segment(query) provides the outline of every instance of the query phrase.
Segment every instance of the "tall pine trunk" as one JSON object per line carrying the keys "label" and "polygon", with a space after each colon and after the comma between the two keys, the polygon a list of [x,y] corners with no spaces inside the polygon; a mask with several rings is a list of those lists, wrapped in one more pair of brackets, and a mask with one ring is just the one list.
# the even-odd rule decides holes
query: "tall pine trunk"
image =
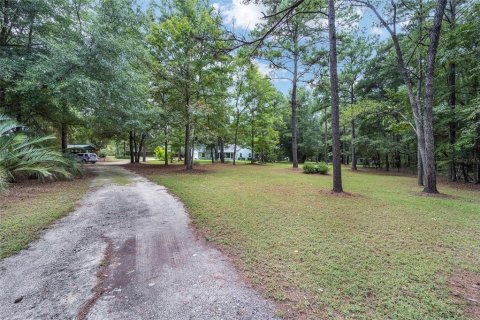
{"label": "tall pine trunk", "polygon": [[343,192],[341,173],[341,153],[340,138],[339,115],[339,92],[338,85],[337,62],[336,34],[335,23],[335,0],[328,0],[328,18],[329,40],[330,75],[331,98],[332,114],[332,136],[333,158],[333,192],[339,193]]}
{"label": "tall pine trunk", "polygon": [[299,57],[298,48],[298,31],[296,27],[294,27],[292,39],[294,45],[293,62],[293,74],[292,83],[291,106],[291,126],[292,144],[291,142],[293,168],[298,168],[298,143],[297,139],[298,133],[297,125],[298,121],[297,114],[297,95],[298,61]]}
{"label": "tall pine trunk", "polygon": [[442,22],[447,0],[438,0],[433,23],[430,34],[430,44],[427,51],[425,85],[425,91],[423,123],[425,143],[424,169],[425,173],[425,181],[424,192],[429,193],[438,193],[437,186],[435,160],[435,151],[433,129],[433,108],[435,63],[440,36]]}
{"label": "tall pine trunk", "polygon": [[130,159],[130,163],[132,163],[133,165],[134,161],[133,142],[133,132],[134,131],[130,130],[129,135],[129,143]]}
{"label": "tall pine trunk", "polygon": [[[456,68],[455,63],[450,61],[447,68],[448,72],[447,83],[449,92],[448,97],[448,104],[450,108],[452,113],[451,120],[449,124],[449,133],[450,155],[448,170],[448,181],[456,181],[457,179],[456,175],[455,156],[456,130],[455,108],[456,106]],[[450,0],[450,6],[451,14],[449,19],[450,25],[450,30],[453,31],[455,30],[456,17],[456,0]]]}

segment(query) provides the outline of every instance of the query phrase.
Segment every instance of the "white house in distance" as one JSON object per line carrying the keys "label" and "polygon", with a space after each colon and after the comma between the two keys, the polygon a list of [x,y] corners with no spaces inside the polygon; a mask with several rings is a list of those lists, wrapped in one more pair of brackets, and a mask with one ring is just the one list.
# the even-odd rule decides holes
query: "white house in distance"
{"label": "white house in distance", "polygon": [[[211,160],[211,149],[204,146],[200,146],[195,148],[193,158],[195,160]],[[236,154],[236,160],[248,160],[252,157],[252,153],[250,149],[237,145]],[[234,152],[234,145],[225,145],[224,150],[225,160],[233,160]]]}

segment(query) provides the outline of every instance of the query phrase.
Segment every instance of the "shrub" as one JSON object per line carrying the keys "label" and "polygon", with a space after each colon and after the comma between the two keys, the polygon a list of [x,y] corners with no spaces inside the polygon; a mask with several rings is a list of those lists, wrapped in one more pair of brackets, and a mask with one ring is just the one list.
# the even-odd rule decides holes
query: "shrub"
{"label": "shrub", "polygon": [[105,158],[107,155],[107,150],[105,149],[101,149],[99,152],[99,157],[101,158]]}
{"label": "shrub", "polygon": [[329,169],[328,165],[326,163],[320,162],[321,163],[311,164],[305,164],[303,167],[303,172],[307,174],[316,174],[316,173],[325,175],[326,174],[328,173]]}
{"label": "shrub", "polygon": [[165,157],[165,149],[159,146],[158,146],[157,147],[156,146],[154,150],[155,158],[158,160],[163,160]]}
{"label": "shrub", "polygon": [[329,166],[325,163],[323,162],[319,162],[321,163],[316,164],[318,174],[324,174],[322,175],[328,174],[329,170]]}
{"label": "shrub", "polygon": [[315,164],[305,164],[303,167],[303,172],[307,174],[311,174],[316,173],[316,168]]}

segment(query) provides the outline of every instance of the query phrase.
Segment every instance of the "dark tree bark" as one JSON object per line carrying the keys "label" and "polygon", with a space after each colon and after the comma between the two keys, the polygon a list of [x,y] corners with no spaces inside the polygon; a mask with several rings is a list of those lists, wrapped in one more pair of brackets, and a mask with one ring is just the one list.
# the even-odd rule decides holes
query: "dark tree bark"
{"label": "dark tree bark", "polygon": [[65,153],[67,152],[68,144],[68,126],[66,123],[62,123],[61,126],[61,148],[63,153]]}
{"label": "dark tree bark", "polygon": [[134,131],[130,130],[129,135],[129,141],[130,157],[130,163],[134,164],[134,159],[133,140],[134,140],[133,136],[133,132]]}
{"label": "dark tree bark", "polygon": [[165,125],[164,129],[165,139],[164,144],[165,154],[165,158],[164,163],[167,167],[169,165],[168,156],[168,140],[167,136],[168,132],[168,127],[169,126]]}
{"label": "dark tree bark", "polygon": [[424,184],[424,173],[422,160],[421,156],[420,151],[421,150],[417,149],[417,183],[419,186],[423,186]]}
{"label": "dark tree bark", "polygon": [[[452,116],[449,125],[449,135],[450,153],[450,157],[448,171],[448,181],[456,181],[457,179],[456,175],[455,156],[456,130],[456,120],[454,114],[455,114],[456,100],[456,67],[454,62],[450,61],[447,68],[448,70],[448,74],[447,83],[449,92],[448,97],[448,104],[452,112]],[[455,30],[456,18],[456,0],[450,0],[450,12],[451,12],[449,20],[450,24],[450,30],[453,31]]]}
{"label": "dark tree bark", "polygon": [[[355,146],[355,116],[356,115],[352,114],[351,127],[351,169],[353,170],[357,170],[357,160]],[[354,112],[353,108],[354,100],[355,102],[354,89],[354,83],[352,82],[350,86],[350,102],[352,109],[352,113]]]}
{"label": "dark tree bark", "polygon": [[424,113],[423,117],[424,121],[425,155],[424,160],[425,182],[425,186],[423,191],[427,193],[438,193],[436,177],[435,154],[434,138],[433,131],[433,108],[435,63],[440,36],[442,22],[447,0],[437,0],[437,5],[433,22],[430,34],[430,44],[427,52],[425,86]]}
{"label": "dark tree bark", "polygon": [[234,166],[236,163],[236,156],[238,140],[239,121],[240,117],[240,113],[241,112],[237,111],[235,123],[234,143],[233,163]]}
{"label": "dark tree bark", "polygon": [[146,162],[146,142],[144,139],[142,146],[142,161],[145,162]]}
{"label": "dark tree bark", "polygon": [[251,124],[251,164],[255,163],[254,162],[254,139],[255,129],[254,125],[255,121],[254,116],[254,109],[251,109],[251,119],[252,117]]}
{"label": "dark tree bark", "polygon": [[324,159],[325,163],[329,164],[328,147],[328,124],[327,111],[327,107],[325,104],[324,113],[325,111],[324,118],[325,116],[324,127]]}
{"label": "dark tree bark", "polygon": [[297,125],[298,121],[297,110],[297,93],[298,71],[298,62],[299,58],[298,45],[298,31],[296,26],[294,26],[292,36],[292,41],[294,46],[293,59],[293,74],[292,83],[291,106],[291,124],[292,146],[292,158],[293,168],[298,168],[298,133]]}
{"label": "dark tree bark", "polygon": [[333,158],[333,192],[339,193],[343,192],[341,173],[341,160],[339,114],[339,92],[338,85],[337,62],[336,34],[335,23],[335,0],[328,0],[328,18],[329,40],[330,75],[331,98],[332,114],[332,136]]}
{"label": "dark tree bark", "polygon": [[223,138],[219,137],[218,140],[218,142],[220,150],[220,161],[222,164],[225,163],[225,159],[224,146],[224,142]]}
{"label": "dark tree bark", "polygon": [[193,167],[192,166],[191,156],[190,145],[190,132],[191,128],[190,119],[190,108],[189,104],[190,102],[188,88],[186,91],[186,115],[185,136],[185,161],[186,169],[190,171]]}

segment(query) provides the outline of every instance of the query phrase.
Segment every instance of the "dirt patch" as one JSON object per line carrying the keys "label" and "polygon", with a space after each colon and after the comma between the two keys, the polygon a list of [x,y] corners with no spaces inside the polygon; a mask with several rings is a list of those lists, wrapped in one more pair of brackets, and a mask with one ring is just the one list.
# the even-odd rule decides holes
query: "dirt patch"
{"label": "dirt patch", "polygon": [[159,164],[145,164],[140,163],[136,164],[128,164],[121,166],[126,169],[144,176],[148,176],[162,174],[205,174],[214,172],[215,170],[213,165],[198,166],[194,166],[192,170],[188,170],[182,165],[175,164],[166,166]]}
{"label": "dirt patch", "polygon": [[455,196],[442,193],[434,193],[416,192],[412,192],[412,195],[417,196],[424,197],[449,199],[458,199]]}
{"label": "dirt patch", "polygon": [[[47,181],[43,182],[36,180],[21,180],[17,182],[9,184],[7,189],[4,192],[0,193],[0,209],[10,205],[14,205],[19,202],[37,197],[42,194],[50,194],[56,192],[54,191],[67,189],[77,184],[78,179],[72,179],[74,180],[54,181]],[[91,171],[86,169],[83,179],[91,180],[96,175]]]}
{"label": "dirt patch", "polygon": [[98,283],[93,289],[93,293],[92,297],[85,302],[80,308],[76,316],[76,320],[85,320],[87,317],[90,311],[97,301],[107,290],[105,285],[107,277],[108,278],[111,271],[110,268],[113,252],[113,241],[107,237],[103,237],[107,244],[107,247],[105,251],[104,258],[101,264],[97,273]]}
{"label": "dirt patch", "polygon": [[454,274],[449,279],[448,283],[451,290],[451,293],[459,303],[464,305],[464,309],[466,314],[472,319],[480,320],[480,274],[477,274],[466,271]]}
{"label": "dirt patch", "polygon": [[364,196],[358,193],[344,192],[338,193],[331,190],[320,190],[319,193],[323,195],[334,197],[345,198],[359,198],[364,197]]}

